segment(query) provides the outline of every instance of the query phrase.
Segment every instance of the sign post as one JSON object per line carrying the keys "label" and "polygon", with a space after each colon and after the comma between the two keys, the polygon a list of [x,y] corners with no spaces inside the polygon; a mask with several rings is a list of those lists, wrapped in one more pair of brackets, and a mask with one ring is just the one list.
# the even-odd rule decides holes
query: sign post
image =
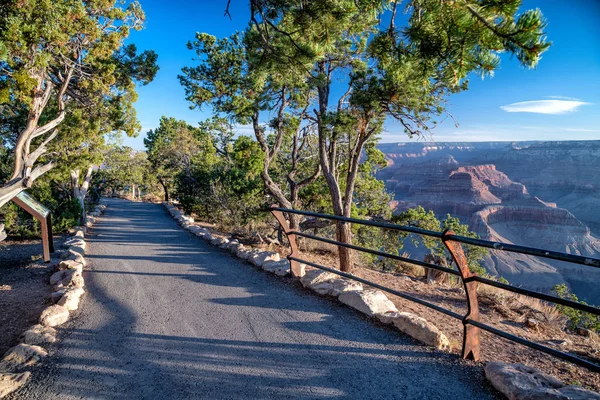
{"label": "sign post", "polygon": [[42,239],[44,262],[50,262],[50,254],[54,252],[51,215],[50,210],[33,198],[30,195],[23,191],[12,199],[17,205],[29,213],[40,222],[42,234]]}

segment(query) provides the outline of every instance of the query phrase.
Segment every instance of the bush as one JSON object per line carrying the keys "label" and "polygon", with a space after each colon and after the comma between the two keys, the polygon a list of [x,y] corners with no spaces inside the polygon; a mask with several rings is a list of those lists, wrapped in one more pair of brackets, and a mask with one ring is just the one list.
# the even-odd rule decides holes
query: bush
{"label": "bush", "polygon": [[[570,307],[557,304],[556,307],[564,316],[568,318],[571,328],[583,328],[592,330],[596,332],[600,332],[600,316],[574,309]],[[580,301],[576,295],[570,292],[569,288],[565,284],[555,285],[554,290],[560,298],[570,300],[584,305],[588,305],[585,301]]]}

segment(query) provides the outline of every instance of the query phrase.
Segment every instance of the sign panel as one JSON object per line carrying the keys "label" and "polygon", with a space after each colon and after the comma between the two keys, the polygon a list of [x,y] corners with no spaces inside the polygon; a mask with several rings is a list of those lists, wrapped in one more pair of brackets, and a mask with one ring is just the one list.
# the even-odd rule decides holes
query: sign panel
{"label": "sign panel", "polygon": [[35,212],[41,217],[46,218],[50,214],[50,210],[36,200],[23,190],[15,197],[20,200],[27,206]]}

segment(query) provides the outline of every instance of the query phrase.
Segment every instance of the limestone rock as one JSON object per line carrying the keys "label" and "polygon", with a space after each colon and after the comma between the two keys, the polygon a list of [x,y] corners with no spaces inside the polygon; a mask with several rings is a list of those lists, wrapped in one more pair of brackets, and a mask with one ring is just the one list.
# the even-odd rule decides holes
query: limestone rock
{"label": "limestone rock", "polygon": [[35,364],[48,354],[44,349],[38,346],[21,343],[9,349],[0,362],[0,371],[12,371]]}
{"label": "limestone rock", "polygon": [[75,251],[71,250],[71,248],[70,248],[62,253],[61,254],[61,259],[64,260],[73,260],[78,262],[85,266],[87,265],[87,262],[83,256],[83,255]]}
{"label": "limestone rock", "polygon": [[57,304],[64,307],[70,311],[74,311],[78,309],[80,299],[84,292],[83,288],[73,288],[65,291],[64,295],[60,299]]}
{"label": "limestone rock", "polygon": [[440,350],[446,350],[450,349],[450,343],[448,339],[435,325],[423,318],[414,314],[406,312],[400,312],[395,315],[390,315],[390,313],[386,313],[388,317],[391,317],[392,323],[402,332],[428,345]]}
{"label": "limestone rock", "polygon": [[241,249],[236,253],[237,257],[241,258],[245,260],[250,260],[255,254],[259,253],[259,251],[255,249]]}
{"label": "limestone rock", "polygon": [[60,325],[66,322],[69,317],[69,313],[68,309],[62,306],[58,305],[52,305],[44,310],[41,315],[40,319],[40,323],[44,326],[48,327],[52,327]]}
{"label": "limestone rock", "polygon": [[10,373],[0,372],[0,398],[2,398],[13,392],[17,390],[21,387],[30,379],[31,373],[27,372],[16,374]]}
{"label": "limestone rock", "polygon": [[79,254],[82,256],[86,255],[85,254],[85,247],[77,246],[70,246],[68,249],[69,251],[78,253]]}
{"label": "limestone rock", "polygon": [[349,279],[343,278],[336,278],[333,282],[332,287],[327,294],[336,297],[340,296],[343,293],[350,291],[362,291],[363,287],[361,283],[353,281]]}
{"label": "limestone rock", "polygon": [[33,345],[40,345],[48,343],[52,343],[56,342],[56,329],[49,327],[45,327],[39,324],[33,326],[26,331],[21,335],[21,342],[26,344]]}
{"label": "limestone rock", "polygon": [[485,367],[485,371],[486,377],[496,389],[502,393],[510,400],[568,400],[591,399],[600,399],[600,395],[576,386],[566,386],[559,380],[552,376],[543,373],[535,368],[526,366],[521,364],[511,364],[499,362],[488,362]]}
{"label": "limestone rock", "polygon": [[55,288],[60,289],[67,287],[79,287],[79,288],[84,286],[84,282],[80,271],[73,269],[64,269],[66,270],[61,270],[53,274],[50,278],[50,284],[55,286]]}
{"label": "limestone rock", "polygon": [[61,261],[60,261],[57,267],[58,270],[74,270],[79,272],[80,274],[83,270],[83,265],[80,263],[74,260],[63,260]]}
{"label": "limestone rock", "polygon": [[265,251],[263,251],[255,254],[248,260],[257,266],[262,267],[263,264],[268,261],[280,261],[280,257],[278,253]]}
{"label": "limestone rock", "polygon": [[63,289],[57,290],[53,292],[50,296],[52,303],[57,303],[62,297],[66,291],[66,290],[64,287]]}
{"label": "limestone rock", "polygon": [[285,259],[278,261],[268,261],[262,264],[262,269],[275,274],[279,276],[287,276],[290,272],[290,262]]}
{"label": "limestone rock", "polygon": [[338,276],[330,272],[325,271],[317,269],[314,269],[307,272],[303,276],[300,281],[304,287],[310,288],[322,294],[327,294],[332,288],[332,283]]}
{"label": "limestone rock", "polygon": [[600,394],[587,390],[579,386],[569,385],[562,388],[558,389],[558,392],[570,400],[577,400],[581,399],[594,400],[600,400]]}
{"label": "limestone rock", "polygon": [[368,289],[370,290],[358,291],[348,291],[341,294],[338,298],[341,302],[369,316],[373,316],[376,314],[382,314],[393,311],[397,311],[395,306],[387,297],[384,293],[378,290]]}
{"label": "limestone rock", "polygon": [[55,285],[60,282],[62,282],[65,277],[67,274],[68,273],[67,270],[61,270],[51,275],[49,282],[51,285]]}

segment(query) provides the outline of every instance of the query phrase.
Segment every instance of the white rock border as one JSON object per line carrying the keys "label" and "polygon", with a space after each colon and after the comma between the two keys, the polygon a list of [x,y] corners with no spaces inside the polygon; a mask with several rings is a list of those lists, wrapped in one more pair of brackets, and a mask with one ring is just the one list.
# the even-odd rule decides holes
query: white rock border
{"label": "white rock border", "polygon": [[[446,335],[442,332],[432,323],[417,315],[406,312],[399,312],[383,291],[372,289],[363,289],[362,284],[339,276],[333,273],[316,269],[305,271],[305,265],[301,264],[300,281],[304,287],[311,289],[319,294],[335,297],[342,303],[368,316],[395,327],[401,332],[410,336],[418,341],[442,351],[450,350],[450,343]],[[290,262],[286,259],[282,259],[278,253],[248,248],[241,244],[235,239],[214,235],[208,230],[195,224],[194,219],[169,202],[161,202],[174,219],[184,228],[211,244],[224,249],[232,253],[237,257],[247,261],[259,267],[268,272],[281,276],[290,275]]]}
{"label": "white rock border", "polygon": [[40,323],[31,327],[21,335],[20,344],[9,349],[0,360],[0,399],[24,386],[31,376],[31,372],[22,369],[36,364],[49,353],[41,346],[56,342],[56,331],[53,327],[66,323],[70,316],[70,312],[78,309],[80,299],[85,292],[84,287],[83,268],[86,264],[85,255],[86,244],[85,237],[86,228],[91,227],[107,207],[102,201],[85,219],[85,225],[76,228],[73,236],[65,241],[66,250],[62,252],[60,261],[54,267],[55,271],[49,279],[53,289],[50,299],[54,304],[46,308],[40,316]]}

